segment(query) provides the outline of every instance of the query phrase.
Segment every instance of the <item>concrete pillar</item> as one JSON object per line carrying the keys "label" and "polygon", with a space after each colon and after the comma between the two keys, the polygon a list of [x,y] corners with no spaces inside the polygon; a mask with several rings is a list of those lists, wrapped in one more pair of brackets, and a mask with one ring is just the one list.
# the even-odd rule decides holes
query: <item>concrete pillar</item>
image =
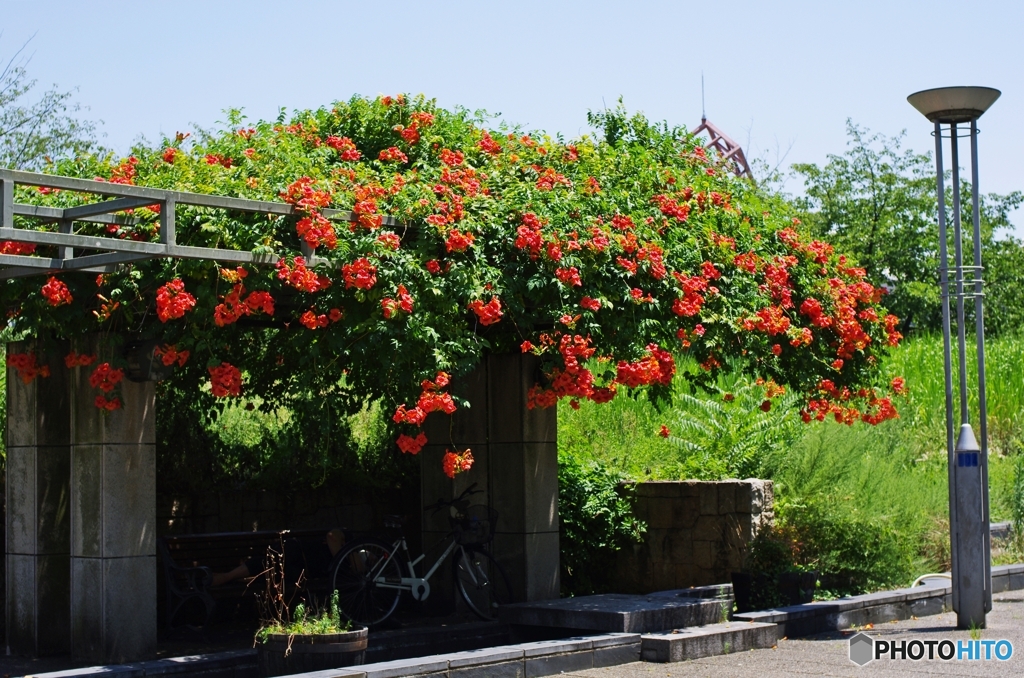
{"label": "concrete pillar", "polygon": [[[157,648],[157,600],[155,544],[155,434],[154,383],[122,381],[119,387],[123,408],[110,412],[94,407],[97,391],[89,386],[89,368],[73,370],[71,381],[71,584],[71,652],[78,659],[112,664],[152,656]],[[94,346],[78,352],[96,352]]]}
{"label": "concrete pillar", "polygon": [[[40,364],[49,365],[50,377],[38,376],[25,385],[14,368],[7,368],[6,547],[7,646],[10,653],[35,656],[66,653],[70,648],[69,615],[70,570],[69,507],[70,444],[70,409],[68,391],[68,373],[62,355],[38,356]],[[34,342],[16,342],[7,345],[8,355],[37,352]]]}
{"label": "concrete pillar", "polygon": [[[442,497],[452,499],[474,482],[483,493],[472,496],[472,503],[487,503],[499,513],[496,537],[489,550],[507,570],[519,601],[533,601],[559,597],[559,543],[556,420],[555,408],[527,410],[526,393],[537,379],[538,359],[533,355],[503,354],[488,356],[476,370],[454,385],[453,392],[467,399],[472,407],[459,409],[452,417],[437,413],[429,415],[424,429],[430,441],[421,453],[421,497],[424,507]],[[446,449],[473,450],[474,468],[449,481],[440,468]],[[424,514],[422,543],[429,548],[450,529],[444,512],[434,517]],[[450,586],[450,577],[442,573],[431,586]]]}

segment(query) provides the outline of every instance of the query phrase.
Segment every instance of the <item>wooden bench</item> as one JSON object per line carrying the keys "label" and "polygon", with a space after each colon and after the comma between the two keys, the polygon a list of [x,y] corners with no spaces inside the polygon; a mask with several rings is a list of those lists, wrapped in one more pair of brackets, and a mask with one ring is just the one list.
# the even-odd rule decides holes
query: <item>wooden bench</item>
{"label": "wooden bench", "polygon": [[[238,580],[216,587],[212,587],[212,572],[229,572],[249,558],[261,559],[269,546],[280,551],[285,540],[297,539],[306,547],[322,544],[327,529],[318,530],[233,532],[166,536],[158,539],[158,552],[163,574],[166,594],[165,622],[168,628],[172,627],[175,616],[188,602],[197,601],[205,607],[204,625],[210,621],[218,599],[238,598],[253,590],[249,585],[252,578]],[[304,588],[312,590],[328,587],[326,580],[313,579],[308,581]]]}

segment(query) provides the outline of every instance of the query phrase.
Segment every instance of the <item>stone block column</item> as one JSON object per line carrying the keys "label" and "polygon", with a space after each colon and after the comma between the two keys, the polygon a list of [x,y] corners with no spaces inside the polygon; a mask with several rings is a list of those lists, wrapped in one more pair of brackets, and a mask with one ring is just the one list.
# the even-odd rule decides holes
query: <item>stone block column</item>
{"label": "stone block column", "polygon": [[155,487],[155,440],[154,383],[120,382],[122,408],[111,412],[99,409],[93,403],[98,391],[89,386],[89,368],[73,370],[71,381],[71,466],[71,649],[75,658],[105,663],[118,663],[154,655],[157,637],[157,597],[155,543],[156,514]]}
{"label": "stone block column", "polygon": [[[475,371],[454,385],[453,392],[467,399],[471,406],[448,416],[438,413],[430,414],[424,428],[430,442],[421,453],[421,500],[425,507],[440,498],[452,499],[474,482],[483,493],[472,496],[472,503],[487,503],[499,513],[497,532],[489,550],[507,570],[519,601],[533,601],[559,597],[559,542],[556,421],[556,408],[527,410],[526,393],[537,380],[538,360],[533,355],[503,354],[488,356]],[[474,468],[449,481],[440,468],[446,449],[473,450]],[[433,517],[424,514],[423,541],[428,548],[449,531],[447,516],[442,512]],[[443,575],[432,582],[441,585],[450,578]]]}
{"label": "stone block column", "polygon": [[[61,354],[48,357],[38,356],[40,364],[47,364],[50,377],[37,376],[26,385],[13,368],[7,368],[6,552],[7,646],[11,653],[35,656],[66,653],[70,648],[69,616],[70,574],[69,504],[70,446],[70,411],[67,370]],[[37,352],[33,342],[8,343],[8,355]]]}

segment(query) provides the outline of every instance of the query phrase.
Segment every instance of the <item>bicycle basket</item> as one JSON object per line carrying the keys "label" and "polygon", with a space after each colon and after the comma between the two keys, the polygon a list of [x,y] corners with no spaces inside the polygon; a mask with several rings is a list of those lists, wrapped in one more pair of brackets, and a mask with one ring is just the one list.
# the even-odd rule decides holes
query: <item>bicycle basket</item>
{"label": "bicycle basket", "polygon": [[489,543],[494,538],[498,514],[496,510],[485,505],[473,505],[466,508],[457,519],[453,519],[455,536],[458,543],[465,546],[477,546]]}

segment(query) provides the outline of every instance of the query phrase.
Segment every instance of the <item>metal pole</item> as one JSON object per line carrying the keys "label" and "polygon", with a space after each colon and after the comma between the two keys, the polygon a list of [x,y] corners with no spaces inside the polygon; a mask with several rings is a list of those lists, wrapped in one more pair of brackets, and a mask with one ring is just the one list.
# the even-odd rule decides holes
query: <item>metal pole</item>
{"label": "metal pole", "polygon": [[978,387],[979,424],[981,455],[981,475],[983,504],[981,513],[983,522],[985,545],[985,611],[989,613],[992,609],[991,568],[991,559],[988,472],[987,405],[983,310],[983,287],[981,247],[980,212],[979,205],[980,201],[977,138],[977,120],[973,119],[971,124],[972,202],[973,228],[974,290]]}
{"label": "metal pole", "polygon": [[[939,122],[935,122],[935,144],[937,175],[937,190],[940,263],[939,267],[942,308],[942,324],[944,347],[943,353],[944,361],[947,454],[950,515],[951,560],[952,571],[958,571],[957,554],[957,533],[956,496],[953,420],[953,396],[951,350],[951,324],[949,300],[948,259],[947,233],[945,216],[944,179],[941,126]],[[959,606],[959,589],[955,584],[952,588],[953,609],[957,610]]]}
{"label": "metal pole", "polygon": [[952,226],[954,235],[956,300],[957,308],[957,328],[959,383],[960,424],[969,423],[968,408],[968,384],[966,364],[966,342],[962,232],[958,146],[958,127],[956,122],[950,124],[951,134],[951,153],[953,216]]}

